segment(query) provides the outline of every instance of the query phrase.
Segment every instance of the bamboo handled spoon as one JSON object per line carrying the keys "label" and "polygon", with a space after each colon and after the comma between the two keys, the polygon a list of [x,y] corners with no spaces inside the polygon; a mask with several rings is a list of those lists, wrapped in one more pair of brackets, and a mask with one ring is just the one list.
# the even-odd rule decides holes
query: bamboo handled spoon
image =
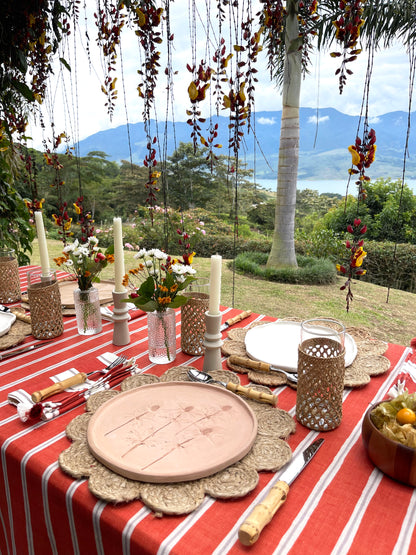
{"label": "bamboo handled spoon", "polygon": [[226,383],[215,379],[209,374],[192,368],[188,370],[188,376],[191,381],[208,384],[217,384],[221,385],[231,392],[239,394],[242,396],[261,402],[270,404],[276,407],[277,403],[277,396],[239,385],[230,382]]}

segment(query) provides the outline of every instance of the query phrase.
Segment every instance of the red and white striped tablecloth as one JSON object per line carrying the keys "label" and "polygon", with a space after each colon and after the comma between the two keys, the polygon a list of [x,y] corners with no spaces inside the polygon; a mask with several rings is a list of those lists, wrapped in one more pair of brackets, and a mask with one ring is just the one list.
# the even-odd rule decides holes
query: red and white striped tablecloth
{"label": "red and white striped tablecloth", "polygon": [[[415,489],[394,481],[377,470],[368,459],[361,440],[361,419],[369,404],[382,399],[394,381],[407,352],[403,346],[389,344],[386,355],[391,362],[391,370],[382,376],[372,378],[371,383],[361,389],[345,390],[343,423],[337,430],[321,434],[308,430],[299,424],[289,443],[295,454],[317,437],[324,437],[325,442],[308,467],[293,484],[286,502],[252,547],[243,547],[237,539],[238,528],[255,504],[262,500],[279,477],[279,473],[261,473],[259,483],[253,492],[241,499],[222,501],[207,497],[199,508],[189,515],[158,518],[139,501],[114,506],[96,498],[89,492],[87,479],[73,480],[60,469],[57,460],[60,453],[70,445],[65,433],[66,425],[85,408],[81,406],[49,422],[21,423],[15,409],[7,403],[7,394],[19,388],[32,392],[48,385],[49,376],[73,367],[86,372],[97,367],[97,356],[106,351],[136,356],[139,367],[160,376],[168,367],[150,365],[147,353],[146,315],[129,321],[131,343],[123,348],[112,345],[113,323],[103,322],[103,333],[91,336],[78,336],[74,317],[64,317],[64,334],[42,348],[0,362],[0,435],[1,457],[0,496],[0,550],[2,554],[97,554],[119,555],[172,554],[179,555],[244,553],[271,554],[333,555],[375,553],[381,555],[416,553],[416,535],[415,531],[416,497]],[[180,309],[177,313],[177,358],[171,366],[186,364],[202,369],[203,359],[186,355],[180,351]],[[279,397],[279,406],[294,416],[297,392],[287,387],[280,387],[275,392]],[[236,326],[246,326],[256,320],[275,320],[261,315],[253,315]],[[241,311],[222,307],[224,321]],[[21,269],[23,291],[25,287],[25,269]],[[31,344],[39,342],[29,336],[24,343]]]}

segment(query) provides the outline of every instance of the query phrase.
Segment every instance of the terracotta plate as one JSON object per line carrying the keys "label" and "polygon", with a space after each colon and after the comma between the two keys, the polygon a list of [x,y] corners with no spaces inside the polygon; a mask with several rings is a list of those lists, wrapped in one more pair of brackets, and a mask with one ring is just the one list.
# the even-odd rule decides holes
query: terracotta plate
{"label": "terracotta plate", "polygon": [[[300,340],[301,324],[298,322],[280,321],[260,325],[248,330],[245,337],[245,345],[247,354],[250,358],[274,365],[290,372],[296,372],[298,359],[298,347]],[[345,366],[350,366],[357,356],[357,346],[352,336],[347,333],[345,335]]]}
{"label": "terracotta plate", "polygon": [[187,481],[202,478],[223,469],[239,460],[251,449],[257,434],[257,420],[249,406],[236,395],[222,388],[204,384],[176,382],[145,385],[118,395],[101,406],[90,420],[87,439],[90,450],[98,460],[117,473],[131,479],[155,483]]}

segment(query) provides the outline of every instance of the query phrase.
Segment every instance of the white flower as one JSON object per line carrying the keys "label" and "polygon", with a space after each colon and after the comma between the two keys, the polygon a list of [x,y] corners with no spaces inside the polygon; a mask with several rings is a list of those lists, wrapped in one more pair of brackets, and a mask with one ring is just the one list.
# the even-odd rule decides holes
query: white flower
{"label": "white flower", "polygon": [[154,257],[159,260],[166,260],[167,258],[167,254],[158,249],[154,249]]}
{"label": "white flower", "polygon": [[70,259],[69,259],[64,263],[68,266],[73,266],[73,261]]}
{"label": "white flower", "polygon": [[95,246],[91,249],[96,252],[100,250],[101,249],[97,246]]}
{"label": "white flower", "polygon": [[176,280],[178,283],[182,283],[185,282],[186,279],[185,276],[179,275],[176,276]]}
{"label": "white flower", "polygon": [[143,249],[143,248],[139,250],[134,256],[135,259],[139,259],[144,258],[144,257],[146,254],[146,249]]}
{"label": "white flower", "polygon": [[153,257],[155,252],[155,249],[151,249],[147,251],[147,255],[150,257]]}
{"label": "white flower", "polygon": [[95,237],[93,236],[88,238],[88,243],[94,243],[96,245],[98,243],[98,239]]}
{"label": "white flower", "polygon": [[185,273],[186,273],[185,266],[181,264],[176,263],[171,266],[171,268],[172,272],[176,275],[181,275]]}
{"label": "white flower", "polygon": [[77,239],[74,242],[74,243],[66,245],[63,250],[64,253],[67,253],[72,252],[78,247],[79,243]]}
{"label": "white flower", "polygon": [[146,260],[145,263],[146,267],[150,268],[151,267],[153,266],[153,261],[151,260]]}

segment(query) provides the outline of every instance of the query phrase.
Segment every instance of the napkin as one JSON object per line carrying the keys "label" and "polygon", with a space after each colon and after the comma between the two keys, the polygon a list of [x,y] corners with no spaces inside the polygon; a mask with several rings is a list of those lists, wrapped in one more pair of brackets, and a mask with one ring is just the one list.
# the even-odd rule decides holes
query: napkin
{"label": "napkin", "polygon": [[[85,402],[88,397],[93,393],[100,391],[106,390],[118,384],[130,374],[142,373],[137,367],[134,358],[126,362],[118,372],[115,368],[114,375],[109,375],[109,379],[95,387],[93,382],[89,381],[66,389],[67,393],[65,397],[61,397],[58,402],[46,401],[38,403],[33,402],[30,394],[22,389],[17,390],[9,393],[7,399],[9,404],[16,406],[19,418],[23,422],[30,420],[40,420],[48,421],[65,412]],[[63,380],[73,375],[78,372],[74,367],[50,378],[54,382]],[[100,355],[96,358],[106,366],[117,358],[116,354],[108,352]],[[94,388],[92,392],[90,390],[91,386]]]}
{"label": "napkin", "polygon": [[[133,303],[127,303],[127,307],[129,308],[128,321],[133,320],[147,313],[142,310],[137,309]],[[113,322],[114,320],[112,316],[113,314],[113,306],[108,307],[101,307],[100,310],[102,318],[105,320]]]}
{"label": "napkin", "polygon": [[411,394],[416,392],[416,338],[413,338],[410,343],[412,351],[407,355],[405,362],[401,365],[400,372],[397,377],[397,381],[388,392],[388,398],[394,398],[406,391]]}

